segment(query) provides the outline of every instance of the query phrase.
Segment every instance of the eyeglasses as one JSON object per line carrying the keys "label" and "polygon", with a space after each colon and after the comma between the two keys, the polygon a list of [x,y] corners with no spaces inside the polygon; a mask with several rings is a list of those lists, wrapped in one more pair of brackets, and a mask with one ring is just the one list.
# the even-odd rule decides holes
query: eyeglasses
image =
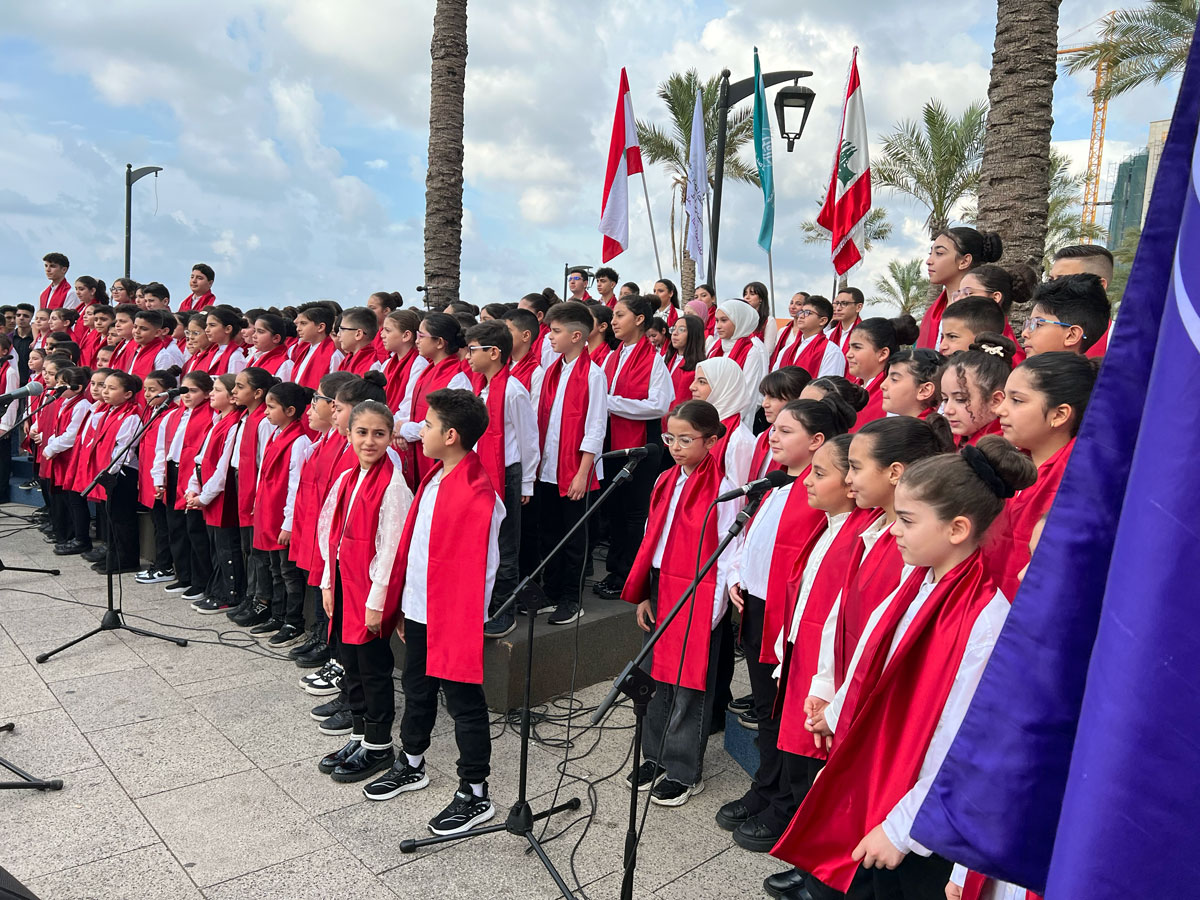
{"label": "eyeglasses", "polygon": [[316,401],[325,401],[331,403],[335,402],[333,397],[326,396],[318,393],[315,393],[312,398]]}
{"label": "eyeglasses", "polygon": [[671,326],[667,329],[668,333],[674,334],[677,333],[687,333],[687,326],[682,324],[677,324],[673,326]]}
{"label": "eyeglasses", "polygon": [[698,438],[688,435],[676,436],[664,432],[661,436],[663,443],[667,448],[677,446],[681,449],[685,449],[692,445]]}
{"label": "eyeglasses", "polygon": [[1026,320],[1025,328],[1032,333],[1042,326],[1047,325],[1055,325],[1067,328],[1072,327],[1071,324],[1059,321],[1050,320],[1039,317],[1031,317]]}
{"label": "eyeglasses", "polygon": [[466,348],[470,354],[481,350],[500,349],[495,345],[471,345]]}
{"label": "eyeglasses", "polygon": [[850,306],[854,306],[859,305],[853,301],[840,301],[836,300],[832,302],[832,306],[836,308],[842,308]]}
{"label": "eyeglasses", "polygon": [[807,309],[800,309],[796,314],[797,318],[805,318],[809,316],[819,315],[815,310]]}

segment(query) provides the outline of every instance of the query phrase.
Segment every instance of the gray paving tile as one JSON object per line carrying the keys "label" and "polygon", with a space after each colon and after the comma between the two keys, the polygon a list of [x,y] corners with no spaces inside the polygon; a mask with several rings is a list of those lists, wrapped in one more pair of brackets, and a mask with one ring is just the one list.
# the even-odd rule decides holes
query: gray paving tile
{"label": "gray paving tile", "polygon": [[54,682],[50,688],[78,726],[84,733],[192,711],[193,707],[152,668],[144,666],[138,668]]}
{"label": "gray paving tile", "polygon": [[492,896],[501,888],[506,896],[528,900],[559,898],[561,893],[537,857],[524,854],[529,845],[523,838],[502,832],[448,845],[434,856],[427,856],[383,874],[380,879],[400,898],[415,900],[445,895],[447,885],[452,884],[454,896]]}
{"label": "gray paving tile", "polygon": [[[122,632],[118,637],[160,674],[170,684],[176,686],[210,679],[222,676],[256,672],[270,662],[238,648],[193,642],[182,649],[173,643]],[[191,640],[198,636],[194,633],[175,628],[151,626],[143,622],[132,622],[140,627]]]}
{"label": "gray paving tile", "polygon": [[[61,605],[62,601],[54,598],[62,594],[53,576],[23,576],[18,583],[16,575],[0,575],[0,609],[0,613],[23,610],[40,609]],[[51,596],[40,596],[46,594]]]}
{"label": "gray paving tile", "polygon": [[786,864],[766,854],[751,853],[733,844],[729,849],[656,889],[655,894],[664,900],[688,900],[700,896],[710,900],[741,900],[749,895],[759,895],[764,878],[789,869]]}
{"label": "gray paving tile", "polygon": [[131,797],[138,798],[251,769],[253,764],[196,711],[91,733],[90,739],[96,751],[113,772]]}
{"label": "gray paving tile", "polygon": [[14,642],[2,628],[0,628],[0,668],[22,664],[29,661]]}
{"label": "gray paving tile", "polygon": [[[264,668],[257,671],[222,675],[204,680],[175,685],[174,688],[181,697],[194,698],[264,683],[276,680],[272,673],[274,662],[264,661]],[[299,692],[298,685],[293,688]]]}
{"label": "gray paving tile", "polygon": [[170,898],[174,900],[201,900],[202,895],[180,865],[161,842],[151,846],[123,853],[90,863],[33,879],[25,885],[33,892],[46,900],[144,900],[148,898]]}
{"label": "gray paving tile", "polygon": [[[0,755],[21,768],[38,777],[62,776],[99,765],[100,761],[87,740],[63,709],[51,709],[38,712],[26,713],[16,717],[14,731],[0,735]],[[8,778],[7,773],[0,773],[0,777]]]}
{"label": "gray paving tile", "polygon": [[64,789],[57,792],[9,791],[4,799],[4,815],[0,817],[0,846],[5,848],[4,864],[14,876],[23,881],[71,867],[87,864],[123,852],[155,844],[158,839],[149,824],[105,767],[99,766],[66,776]]}
{"label": "gray paving tile", "polygon": [[334,844],[334,839],[260,771],[252,770],[139,799],[136,803],[169,848],[200,887],[207,887]]}
{"label": "gray paving tile", "polygon": [[[367,802],[360,789],[335,782],[328,776],[320,773],[316,766],[322,756],[315,756],[264,770],[271,779],[311,815],[317,816],[351,805]],[[342,746],[338,744],[333,749]]]}
{"label": "gray paving tile", "polygon": [[356,900],[394,900],[395,895],[347,851],[339,847],[330,847],[262,869],[208,888],[204,895],[211,900],[272,900],[283,897],[293,900],[327,900],[331,897],[344,897]]}
{"label": "gray paving tile", "polygon": [[[40,653],[54,649],[96,628],[99,622],[94,610],[77,606],[68,606],[52,615],[45,609],[18,611],[0,614],[0,622],[30,660]],[[100,633],[57,654],[39,665],[39,672],[45,681],[50,682],[141,667],[146,664],[111,633]]]}
{"label": "gray paving tile", "polygon": [[32,664],[25,664],[8,667],[4,672],[4,677],[0,679],[0,719],[7,720],[21,714],[56,708],[59,703]]}

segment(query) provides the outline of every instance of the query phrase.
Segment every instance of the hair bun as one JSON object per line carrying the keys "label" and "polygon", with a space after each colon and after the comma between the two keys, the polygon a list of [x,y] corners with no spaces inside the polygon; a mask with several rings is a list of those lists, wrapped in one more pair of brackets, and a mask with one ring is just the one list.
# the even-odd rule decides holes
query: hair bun
{"label": "hair bun", "polygon": [[1000,499],[1012,498],[1017,492],[1033,485],[1037,477],[1037,470],[1032,460],[999,435],[987,435],[979,440],[976,446],[968,444],[961,449],[960,454],[987,485]]}
{"label": "hair bun", "polygon": [[381,387],[386,387],[386,377],[380,370],[370,370],[362,376],[363,380],[371,384]]}
{"label": "hair bun", "polygon": [[1003,253],[1003,244],[1000,235],[995,232],[980,232],[983,250],[983,258],[980,262],[990,263],[995,262],[1001,258]]}
{"label": "hair bun", "polygon": [[1010,339],[1003,335],[992,332],[981,332],[975,336],[975,340],[971,344],[969,349],[1002,359],[1011,367],[1016,351],[1016,344]]}

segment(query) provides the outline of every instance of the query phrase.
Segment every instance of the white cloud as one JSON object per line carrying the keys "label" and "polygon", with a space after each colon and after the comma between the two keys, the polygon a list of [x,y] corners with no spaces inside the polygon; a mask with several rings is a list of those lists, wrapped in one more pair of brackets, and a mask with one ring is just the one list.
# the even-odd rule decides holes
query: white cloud
{"label": "white cloud", "polygon": [[377,170],[382,170],[388,168],[389,163],[386,159],[376,158],[378,159],[367,160],[364,164],[368,169]]}

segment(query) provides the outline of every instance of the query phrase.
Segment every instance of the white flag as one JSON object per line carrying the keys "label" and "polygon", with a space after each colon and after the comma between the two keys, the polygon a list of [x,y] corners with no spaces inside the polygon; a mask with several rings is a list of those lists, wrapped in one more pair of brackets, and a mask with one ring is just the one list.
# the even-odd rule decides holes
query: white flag
{"label": "white flag", "polygon": [[687,252],[695,262],[698,273],[703,273],[704,219],[703,210],[708,187],[706,145],[704,126],[704,115],[701,90],[697,90],[689,150],[689,167],[686,198],[684,208],[688,216]]}

